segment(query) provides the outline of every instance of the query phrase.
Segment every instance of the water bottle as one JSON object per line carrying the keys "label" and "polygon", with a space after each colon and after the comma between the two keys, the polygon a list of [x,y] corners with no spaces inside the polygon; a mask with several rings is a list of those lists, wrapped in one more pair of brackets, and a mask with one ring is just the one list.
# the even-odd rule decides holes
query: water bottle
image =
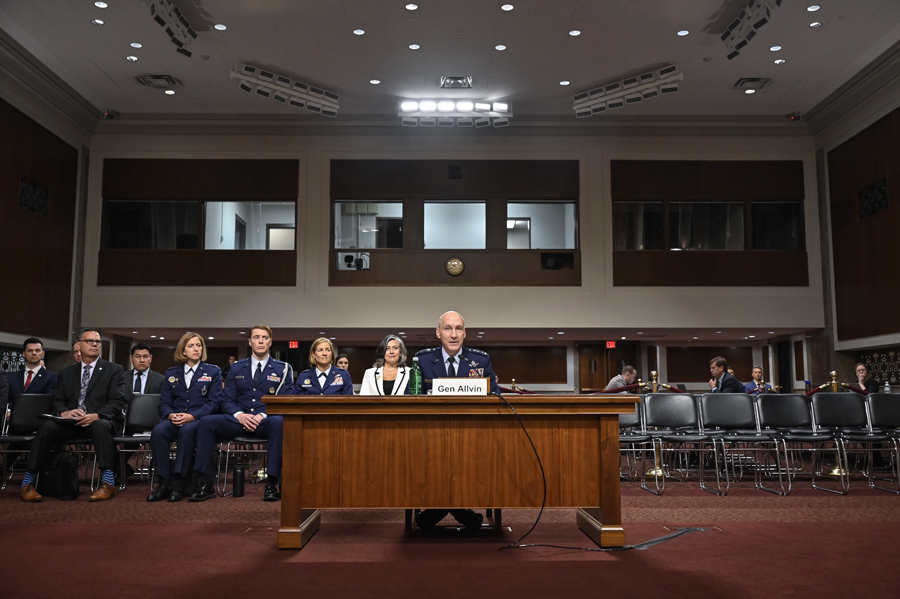
{"label": "water bottle", "polygon": [[413,357],[413,362],[410,372],[409,395],[423,395],[423,381],[422,372],[419,363],[418,357]]}
{"label": "water bottle", "polygon": [[890,380],[888,377],[885,381],[884,388],[884,392],[887,393],[892,393],[891,389]]}
{"label": "water bottle", "polygon": [[241,459],[239,458],[233,470],[233,497],[243,497],[244,495],[245,469]]}

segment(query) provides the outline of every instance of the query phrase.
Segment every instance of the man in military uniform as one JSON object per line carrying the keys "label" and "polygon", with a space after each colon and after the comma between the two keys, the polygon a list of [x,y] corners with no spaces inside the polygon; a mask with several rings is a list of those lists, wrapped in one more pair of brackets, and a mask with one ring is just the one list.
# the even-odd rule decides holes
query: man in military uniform
{"label": "man in military uniform", "polygon": [[268,416],[262,398],[266,395],[291,395],[294,389],[293,371],[290,365],[270,357],[269,352],[273,340],[271,327],[259,324],[251,329],[249,342],[252,352],[251,358],[235,362],[230,369],[225,384],[220,414],[207,416],[201,419],[197,439],[197,453],[194,470],[199,474],[200,486],[190,497],[191,501],[203,501],[216,497],[213,479],[215,471],[216,445],[223,440],[239,437],[253,437],[267,440],[267,476],[263,501],[278,501],[281,497],[277,487],[282,461],[283,418],[279,416]]}
{"label": "man in military uniform", "polygon": [[[499,393],[499,386],[492,369],[489,355],[483,351],[462,346],[466,335],[464,318],[458,313],[450,310],[441,316],[435,334],[441,342],[441,347],[422,350],[416,353],[422,373],[424,389],[430,389],[435,378],[454,377],[489,377],[491,393]],[[483,520],[482,514],[469,510],[457,509],[449,511],[453,517],[470,530],[480,530]],[[415,519],[418,526],[424,529],[431,528],[445,517],[448,510],[425,510],[416,513]]]}

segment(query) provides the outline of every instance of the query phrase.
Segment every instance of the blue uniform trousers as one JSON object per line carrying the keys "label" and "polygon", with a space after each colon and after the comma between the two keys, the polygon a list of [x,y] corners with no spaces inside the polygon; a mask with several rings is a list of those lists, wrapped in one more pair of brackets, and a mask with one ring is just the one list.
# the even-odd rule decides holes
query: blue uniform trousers
{"label": "blue uniform trousers", "polygon": [[167,419],[159,422],[152,431],[150,443],[152,455],[158,475],[167,480],[171,478],[172,468],[169,456],[169,449],[171,444],[174,440],[177,446],[174,473],[185,477],[189,475],[193,467],[196,442],[200,421],[196,420],[178,427]]}
{"label": "blue uniform trousers", "polygon": [[251,432],[244,429],[236,420],[226,415],[219,414],[205,417],[201,420],[197,440],[197,456],[195,469],[203,474],[211,477],[215,476],[215,461],[217,444],[223,440],[239,437],[249,437],[267,440],[267,455],[268,459],[267,474],[276,477],[280,477],[282,458],[283,419],[281,416],[268,416],[260,422],[256,430]]}

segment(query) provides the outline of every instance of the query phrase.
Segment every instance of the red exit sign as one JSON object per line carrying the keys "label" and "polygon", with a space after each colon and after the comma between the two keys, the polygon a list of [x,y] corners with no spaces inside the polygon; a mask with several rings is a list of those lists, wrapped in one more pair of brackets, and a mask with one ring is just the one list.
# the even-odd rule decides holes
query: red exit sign
{"label": "red exit sign", "polygon": [[299,348],[299,341],[289,341],[289,349],[295,349]]}
{"label": "red exit sign", "polygon": [[607,349],[615,349],[616,347],[616,342],[614,341],[607,341],[606,344]]}

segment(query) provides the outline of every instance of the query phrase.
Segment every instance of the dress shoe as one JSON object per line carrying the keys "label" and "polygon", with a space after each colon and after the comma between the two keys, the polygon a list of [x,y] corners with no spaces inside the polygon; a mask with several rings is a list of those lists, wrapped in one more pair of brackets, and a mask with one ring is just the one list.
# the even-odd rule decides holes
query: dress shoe
{"label": "dress shoe", "polygon": [[429,510],[416,511],[415,516],[415,520],[418,527],[423,530],[427,530],[433,527],[447,515],[448,511],[444,510],[431,509]]}
{"label": "dress shoe", "polygon": [[274,501],[278,501],[282,498],[278,490],[277,483],[270,481],[268,478],[265,485],[263,501],[270,502]]}
{"label": "dress shoe", "polygon": [[115,488],[113,485],[103,482],[100,486],[95,493],[90,496],[89,500],[93,502],[102,501],[110,499],[115,496]]}
{"label": "dress shoe", "polygon": [[171,488],[166,484],[160,483],[157,487],[147,498],[147,502],[156,502],[168,498],[171,492]]}
{"label": "dress shoe", "polygon": [[192,502],[201,502],[217,497],[213,482],[203,482],[198,488],[188,499]]}
{"label": "dress shoe", "polygon": [[178,488],[173,488],[171,492],[168,497],[168,502],[179,502],[183,500],[185,496],[184,492]]}
{"label": "dress shoe", "polygon": [[22,487],[20,493],[22,500],[28,502],[38,502],[42,500],[42,496],[35,490],[35,486],[33,484],[29,484]]}
{"label": "dress shoe", "polygon": [[483,522],[483,515],[470,509],[464,510],[451,510],[451,515],[464,526],[466,530],[474,532],[481,529]]}

